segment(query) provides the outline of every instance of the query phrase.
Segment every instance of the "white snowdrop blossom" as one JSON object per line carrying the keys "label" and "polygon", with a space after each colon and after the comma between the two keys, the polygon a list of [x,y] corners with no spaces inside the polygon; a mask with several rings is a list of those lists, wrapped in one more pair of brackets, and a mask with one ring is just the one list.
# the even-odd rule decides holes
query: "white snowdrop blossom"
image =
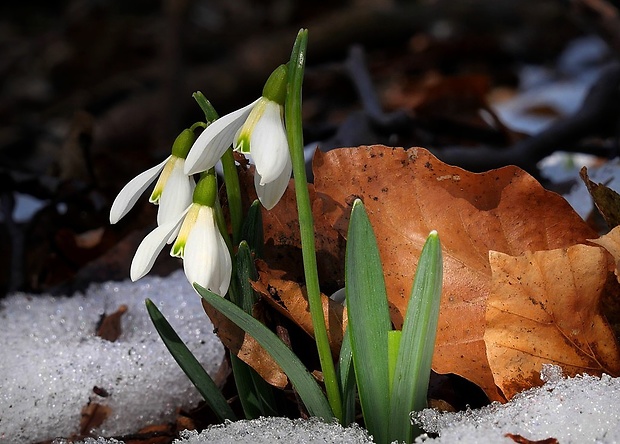
{"label": "white snowdrop blossom", "polygon": [[192,203],[179,215],[174,219],[159,226],[146,236],[139,246],[135,254],[131,265],[130,276],[133,282],[139,279],[150,271],[157,257],[174,232],[179,232],[169,254],[183,259],[184,270],[189,283],[197,283],[203,287],[217,294],[224,296],[228,290],[230,284],[232,269],[232,262],[229,250],[223,237],[217,225],[213,203],[214,197],[210,200],[200,195],[205,187],[201,187],[202,179],[195,190]]}
{"label": "white snowdrop blossom", "polygon": [[214,167],[229,146],[233,145],[235,150],[250,155],[255,165],[255,186],[258,197],[264,207],[270,209],[276,205],[286,190],[292,171],[292,165],[283,117],[286,92],[286,82],[287,70],[285,65],[281,65],[271,74],[264,87],[262,97],[242,108],[218,119],[206,128],[197,139],[189,153],[185,166],[185,174],[191,174],[207,170]]}
{"label": "white snowdrop blossom", "polygon": [[255,166],[255,186],[258,197],[262,205],[267,209],[273,208],[281,198],[285,191],[292,173],[292,165],[283,117],[283,106],[262,96],[252,110],[244,124],[240,129],[235,141],[235,149],[246,154],[250,154]]}
{"label": "white snowdrop blossom", "polygon": [[185,129],[176,139],[172,150],[172,154],[159,164],[141,173],[124,186],[115,199],[110,210],[110,223],[115,224],[131,210],[139,198],[153,181],[158,179],[149,201],[159,206],[157,217],[157,225],[162,225],[175,219],[188,207],[192,200],[192,194],[195,188],[195,180],[184,173],[185,157],[194,139],[193,132]]}

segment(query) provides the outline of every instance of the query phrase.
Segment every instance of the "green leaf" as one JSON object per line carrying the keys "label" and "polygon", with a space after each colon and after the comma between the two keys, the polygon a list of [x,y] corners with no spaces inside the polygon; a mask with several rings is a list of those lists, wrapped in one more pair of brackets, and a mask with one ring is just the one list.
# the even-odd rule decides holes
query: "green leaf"
{"label": "green leaf", "polygon": [[[278,416],[276,401],[272,388],[267,382],[263,380],[257,372],[244,362],[235,356],[231,354],[231,362],[237,388],[241,403],[247,418],[252,419],[262,416]],[[236,277],[238,284],[233,292],[230,292],[232,302],[251,316],[253,307],[258,297],[250,284],[250,280],[256,280],[258,276],[248,244],[243,240],[239,246],[236,257]]]}
{"label": "green leaf", "polygon": [[348,327],[345,332],[341,346],[339,358],[338,368],[337,368],[341,392],[341,397],[343,405],[342,411],[343,411],[342,425],[347,426],[355,421],[355,400],[356,390],[355,375],[353,366],[351,344]]}
{"label": "green leaf", "polygon": [[389,414],[388,333],[392,329],[380,257],[374,233],[362,202],[358,199],[354,202],[349,224],[345,262],[345,282],[349,332],[351,339],[354,366],[359,396],[366,427],[378,444],[386,443]]}
{"label": "green leaf", "polygon": [[197,284],[193,284],[197,291],[208,303],[227,317],[234,323],[250,335],[272,356],[288,377],[311,416],[316,416],[329,421],[333,419],[334,415],[324,394],[316,381],[297,357],[276,335],[261,323],[231,302],[209,291]]}
{"label": "green leaf", "polygon": [[259,258],[263,256],[263,251],[264,241],[263,232],[262,207],[259,200],[255,200],[250,207],[242,227],[241,235],[241,239],[246,241],[251,251]]}
{"label": "green leaf", "polygon": [[394,378],[390,410],[390,439],[411,442],[413,429],[410,422],[410,412],[420,410],[426,407],[427,395],[438,322],[443,275],[441,247],[437,232],[433,231],[429,235],[421,253],[404,322]]}
{"label": "green leaf", "polygon": [[236,416],[213,380],[200,364],[195,357],[183,342],[156,306],[150,299],[146,299],[145,303],[149,314],[154,325],[166,346],[176,361],[201,394],[209,406],[221,421],[228,420],[237,421]]}

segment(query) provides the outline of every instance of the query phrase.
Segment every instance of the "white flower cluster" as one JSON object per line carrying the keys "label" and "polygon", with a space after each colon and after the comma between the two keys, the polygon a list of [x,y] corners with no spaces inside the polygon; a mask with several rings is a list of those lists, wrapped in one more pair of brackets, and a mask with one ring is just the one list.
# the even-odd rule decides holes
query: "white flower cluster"
{"label": "white flower cluster", "polygon": [[127,214],[147,187],[159,177],[150,198],[150,202],[159,205],[156,228],[146,236],[138,248],[132,262],[130,276],[134,281],[146,275],[151,269],[157,257],[166,244],[174,243],[170,253],[183,259],[184,269],[188,280],[222,296],[226,294],[230,283],[232,267],[230,251],[218,227],[215,209],[215,182],[201,187],[205,174],[196,185],[194,174],[203,173],[212,169],[230,146],[251,157],[255,165],[255,188],[261,204],[267,209],[273,208],[284,194],[292,172],[292,166],[284,123],[283,110],[286,86],[286,67],[282,64],[270,77],[260,98],[246,106],[214,121],[196,139],[192,130],[184,130],[175,141],[171,155],[161,163],[135,177],[120,191],[111,208],[109,221],[114,224]]}

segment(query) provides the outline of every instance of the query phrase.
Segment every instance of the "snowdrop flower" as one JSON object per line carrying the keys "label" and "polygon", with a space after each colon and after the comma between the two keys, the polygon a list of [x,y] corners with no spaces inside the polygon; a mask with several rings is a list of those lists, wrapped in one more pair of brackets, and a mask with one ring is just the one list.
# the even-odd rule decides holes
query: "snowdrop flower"
{"label": "snowdrop flower", "polygon": [[292,166],[284,124],[283,107],[286,95],[286,85],[287,69],[285,65],[281,65],[271,75],[266,83],[261,97],[247,106],[222,117],[214,122],[200,134],[188,156],[185,166],[185,173],[190,174],[210,169],[216,164],[229,146],[234,143],[234,149],[251,156],[256,168],[255,179],[255,187],[260,201],[265,208],[270,209],[276,205],[286,190],[292,171]]}
{"label": "snowdrop flower", "polygon": [[173,220],[160,225],[147,235],[137,249],[131,265],[130,276],[133,282],[139,279],[150,271],[157,257],[174,231],[179,230],[170,254],[183,259],[184,270],[189,283],[197,283],[203,287],[217,294],[224,296],[228,290],[230,284],[232,269],[232,262],[229,250],[223,237],[218,227],[214,208],[217,191],[215,174],[206,174],[198,183],[193,194],[192,203],[179,215]]}
{"label": "snowdrop flower", "polygon": [[158,226],[176,219],[188,207],[192,200],[192,196],[195,186],[195,180],[184,173],[185,159],[195,139],[192,129],[185,129],[176,139],[172,148],[172,154],[159,164],[138,175],[124,186],[113,202],[110,212],[110,223],[115,224],[130,211],[138,199],[150,184],[159,176],[159,178],[151,195],[149,201],[159,206],[157,217]]}

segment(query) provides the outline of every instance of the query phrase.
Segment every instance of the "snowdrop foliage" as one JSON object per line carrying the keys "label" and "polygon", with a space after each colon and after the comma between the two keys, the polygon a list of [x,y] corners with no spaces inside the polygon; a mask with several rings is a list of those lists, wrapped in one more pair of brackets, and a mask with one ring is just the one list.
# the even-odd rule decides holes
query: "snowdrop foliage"
{"label": "snowdrop foliage", "polygon": [[271,74],[264,87],[262,97],[243,108],[221,117],[205,129],[195,142],[185,165],[185,173],[190,174],[199,172],[212,168],[220,159],[228,147],[234,144],[235,150],[250,155],[256,167],[255,180],[255,188],[260,201],[267,210],[273,208],[284,194],[292,172],[292,167],[283,116],[286,93],[286,83],[287,69],[285,65],[281,65]]}
{"label": "snowdrop foliage", "polygon": [[113,203],[110,212],[110,223],[115,224],[131,210],[139,198],[154,180],[159,177],[149,200],[159,206],[157,218],[158,226],[175,220],[190,205],[195,185],[194,179],[184,173],[185,158],[195,138],[192,130],[186,129],[178,136],[173,145],[172,154],[159,164],[138,175],[123,187]]}

